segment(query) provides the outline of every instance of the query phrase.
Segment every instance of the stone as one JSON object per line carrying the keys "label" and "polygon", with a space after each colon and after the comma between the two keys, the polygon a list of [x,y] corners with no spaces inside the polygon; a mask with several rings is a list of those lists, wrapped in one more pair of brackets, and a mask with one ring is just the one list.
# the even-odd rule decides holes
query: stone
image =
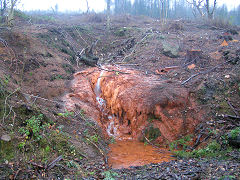
{"label": "stone", "polygon": [[233,138],[229,132],[228,137],[229,144],[232,146],[237,147],[239,148],[240,146],[240,134],[237,136]]}
{"label": "stone", "polygon": [[162,43],[163,49],[163,54],[166,56],[173,58],[177,58],[179,55],[179,46],[177,45],[172,45],[166,42],[164,42]]}
{"label": "stone", "polygon": [[7,142],[11,141],[11,137],[8,135],[3,135],[1,136],[1,140],[2,140],[6,142]]}

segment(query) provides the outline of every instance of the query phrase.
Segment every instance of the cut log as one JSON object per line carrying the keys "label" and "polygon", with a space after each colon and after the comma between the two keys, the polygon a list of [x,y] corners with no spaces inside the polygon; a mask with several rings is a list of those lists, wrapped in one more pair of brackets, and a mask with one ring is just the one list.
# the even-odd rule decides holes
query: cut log
{"label": "cut log", "polygon": [[97,65],[99,58],[93,54],[92,50],[93,48],[93,47],[92,45],[91,48],[86,48],[83,55],[81,54],[77,55],[82,62],[89,66],[93,66],[93,67]]}

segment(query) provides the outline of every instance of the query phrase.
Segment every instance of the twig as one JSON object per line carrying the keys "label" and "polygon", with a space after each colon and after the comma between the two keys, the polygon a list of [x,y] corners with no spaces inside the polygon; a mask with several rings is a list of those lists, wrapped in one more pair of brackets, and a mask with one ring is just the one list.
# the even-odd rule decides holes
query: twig
{"label": "twig", "polygon": [[131,56],[132,56],[133,52],[134,53],[137,46],[139,44],[143,41],[145,40],[145,39],[149,34],[149,33],[145,35],[141,40],[142,41],[140,41],[136,44],[134,49],[132,50],[130,54],[129,54],[123,58],[122,62],[126,60],[125,59]]}
{"label": "twig", "polygon": [[86,138],[90,143],[96,147],[103,156],[105,159],[105,155],[103,151],[93,142],[88,138],[86,136]]}
{"label": "twig", "polygon": [[26,93],[22,93],[22,94],[32,97],[46,101],[52,102],[55,103],[63,103],[60,101],[55,101],[47,99],[37,96],[31,94],[31,95]]}
{"label": "twig", "polygon": [[208,70],[201,72],[195,74],[190,77],[186,80],[181,83],[181,85],[184,85],[185,84],[195,77],[201,74],[206,74],[216,69],[221,66],[230,62],[230,61],[231,60],[227,61],[216,66]]}
{"label": "twig", "polygon": [[235,114],[235,115],[239,117],[239,113],[237,111],[233,106],[229,100],[227,102],[228,104]]}
{"label": "twig", "polygon": [[85,50],[85,48],[83,48],[80,53],[76,56],[77,67],[79,68],[79,59],[80,61],[79,56],[83,55],[82,54]]}
{"label": "twig", "polygon": [[61,161],[63,158],[61,154],[59,157],[58,157],[50,163],[49,163],[45,169],[49,170],[55,166],[57,162]]}
{"label": "twig", "polygon": [[88,47],[89,46],[87,42],[81,35],[78,29],[76,27],[75,29],[76,31],[80,37],[85,43]]}
{"label": "twig", "polygon": [[118,63],[113,63],[120,66],[141,66],[138,64],[126,64],[122,62],[116,62]]}
{"label": "twig", "polygon": [[235,116],[226,114],[221,116],[224,118],[228,118],[235,119],[239,119],[240,121],[240,116]]}
{"label": "twig", "polygon": [[116,70],[110,70],[103,68],[99,66],[97,66],[99,69],[110,72],[114,72],[122,74],[130,74],[132,73],[123,72]]}
{"label": "twig", "polygon": [[167,152],[171,152],[169,151],[160,149],[159,147],[150,142],[150,141],[144,134],[144,137],[149,144],[158,149],[158,152],[164,153]]}
{"label": "twig", "polygon": [[38,164],[34,162],[30,162],[28,163],[39,168],[44,169],[44,166],[40,164]]}
{"label": "twig", "polygon": [[[2,120],[2,122],[3,124],[6,118],[7,106],[7,101],[9,97],[10,97],[18,91],[21,89],[19,88],[18,87],[15,91],[8,95],[5,99],[4,110],[4,114]],[[9,115],[11,112],[10,110]]]}
{"label": "twig", "polygon": [[61,164],[57,164],[54,166],[56,166],[66,169],[68,171],[74,171],[70,169]]}
{"label": "twig", "polygon": [[18,177],[17,176],[21,170],[22,169],[18,169],[15,175],[14,176],[14,180]]}

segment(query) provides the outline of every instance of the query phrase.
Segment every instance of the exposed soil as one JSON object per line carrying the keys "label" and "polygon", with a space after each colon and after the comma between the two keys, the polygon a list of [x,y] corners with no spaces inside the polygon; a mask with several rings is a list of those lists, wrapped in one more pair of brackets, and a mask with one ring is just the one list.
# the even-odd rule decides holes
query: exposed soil
{"label": "exposed soil", "polygon": [[[189,96],[189,92],[176,81],[167,81],[156,75],[146,75],[139,71],[118,66],[102,66],[100,69],[96,68],[92,68],[75,74],[72,86],[72,93],[66,95],[66,108],[70,111],[76,111],[77,108],[83,109],[88,116],[96,120],[105,132],[118,139],[130,139],[137,140],[144,139],[144,134],[146,135],[150,128],[160,130],[159,134],[156,133],[155,137],[148,137],[158,143],[170,142],[191,133],[193,133],[196,126],[200,121],[200,114],[193,108],[195,106]],[[99,97],[105,102],[100,103],[100,107],[98,107],[98,103],[96,102]]]}
{"label": "exposed soil", "polygon": [[[123,120],[123,126],[129,126],[128,122],[142,114],[142,120],[138,127],[124,127],[119,133],[133,135],[137,138],[146,125],[147,115],[153,114],[154,118],[150,120],[154,128],[158,127],[163,135],[157,142],[173,141],[184,136],[189,132],[182,132],[185,127],[194,137],[187,150],[205,147],[209,141],[215,140],[220,144],[222,149],[226,148],[224,135],[239,126],[240,100],[240,35],[231,33],[233,29],[240,33],[240,29],[236,27],[225,29],[217,28],[203,22],[198,23],[184,20],[170,21],[163,26],[159,21],[145,17],[134,17],[126,15],[111,18],[111,29],[107,30],[105,15],[89,14],[85,15],[70,15],[54,16],[52,20],[40,20],[33,17],[31,22],[18,18],[15,26],[10,29],[2,27],[0,33],[1,40],[0,51],[0,136],[8,134],[11,138],[10,142],[1,141],[0,179],[16,179],[45,178],[62,179],[67,178],[102,179],[108,177],[119,179],[194,179],[240,178],[239,148],[234,148],[224,156],[229,160],[209,159],[185,159],[118,170],[111,169],[107,162],[108,145],[112,139],[104,136],[105,130],[109,125],[107,121],[100,122],[102,117],[96,104],[95,86],[102,70],[99,66],[91,69],[77,58],[83,55],[83,49],[93,47],[93,55],[99,58],[98,64],[121,69],[113,72],[106,72],[104,76],[115,76],[111,78],[103,78],[101,84],[102,96],[106,101],[111,114],[122,116]],[[58,151],[52,147],[39,145],[33,147],[30,142],[34,135],[25,136],[18,131],[22,127],[26,127],[25,120],[39,114],[44,114],[41,124],[48,121],[48,128],[42,135],[51,134],[45,144],[50,143],[54,139],[58,139],[54,144],[65,144]],[[82,91],[76,96],[83,101],[76,102],[76,98],[72,98],[79,107],[74,107],[74,116],[64,109],[71,107],[64,103],[65,97],[78,92],[71,90],[75,87]],[[175,120],[168,124],[172,115],[176,116],[186,108],[191,108],[189,114],[178,116],[177,127]],[[119,95],[119,90],[123,91],[127,92],[122,94],[123,102],[117,102],[111,98]],[[165,132],[163,125],[171,127],[169,132]],[[166,113],[161,113],[165,101]],[[135,79],[131,79],[126,72],[133,74]],[[22,150],[19,143],[26,143]],[[89,79],[81,79],[84,73]],[[78,84],[74,84],[78,78],[82,80]],[[127,81],[132,82],[127,89]],[[163,122],[157,122],[160,116]],[[41,152],[36,148],[43,147]],[[152,85],[150,79],[155,79]],[[137,126],[132,121],[131,126]],[[158,89],[163,87],[163,92]],[[6,147],[4,152],[1,147]]]}

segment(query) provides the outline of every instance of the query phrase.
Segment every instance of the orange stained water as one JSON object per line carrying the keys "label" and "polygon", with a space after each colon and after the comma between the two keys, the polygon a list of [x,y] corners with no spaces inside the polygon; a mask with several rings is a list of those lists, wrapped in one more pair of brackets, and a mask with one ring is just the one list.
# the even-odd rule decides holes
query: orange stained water
{"label": "orange stained water", "polygon": [[159,149],[160,148],[154,148],[153,146],[149,145],[144,145],[144,143],[136,141],[117,141],[116,143],[108,145],[110,146],[110,151],[108,155],[109,159],[109,165],[116,169],[125,168],[127,168],[131,166],[140,166],[152,163],[156,163],[165,162],[175,159],[174,158],[170,156],[172,155],[168,150],[163,148]]}

